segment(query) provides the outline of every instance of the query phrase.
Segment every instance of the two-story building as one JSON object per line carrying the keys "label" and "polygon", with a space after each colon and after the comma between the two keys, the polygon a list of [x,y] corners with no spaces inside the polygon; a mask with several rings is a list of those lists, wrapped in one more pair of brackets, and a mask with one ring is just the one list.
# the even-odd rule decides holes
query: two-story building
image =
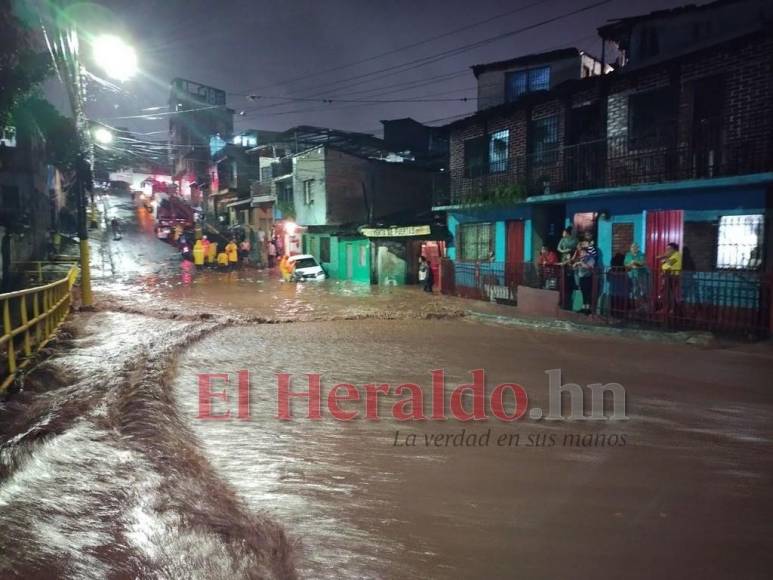
{"label": "two-story building", "polygon": [[574,226],[575,236],[594,238],[600,256],[594,310],[601,312],[617,290],[604,275],[611,266],[619,266],[633,241],[645,252],[649,273],[649,316],[662,309],[659,259],[669,243],[678,244],[691,282],[680,289],[680,299],[693,307],[681,318],[712,319],[732,308],[762,324],[766,316],[771,237],[769,213],[773,193],[773,37],[769,34],[771,4],[752,0],[722,0],[708,5],[658,12],[605,25],[599,31],[605,43],[617,45],[624,65],[611,73],[564,81],[550,89],[524,94],[514,101],[487,108],[450,125],[450,187],[447,195],[434,201],[434,208],[448,212],[448,223],[455,242],[448,254],[456,261],[457,283],[474,293],[517,301],[517,287],[524,279],[525,264],[535,261],[543,244],[555,249],[564,226]]}
{"label": "two-story building", "polygon": [[[383,240],[373,241],[361,233],[360,228],[401,212],[426,212],[430,205],[431,181],[432,173],[409,163],[389,162],[358,155],[329,145],[322,145],[293,156],[293,196],[295,223],[304,228],[303,250],[316,256],[331,277],[366,282],[379,279],[378,271],[380,265],[386,266],[378,247],[387,242]],[[391,249],[397,260],[407,263],[411,260],[406,254],[406,245]],[[393,283],[405,283],[405,275]]]}

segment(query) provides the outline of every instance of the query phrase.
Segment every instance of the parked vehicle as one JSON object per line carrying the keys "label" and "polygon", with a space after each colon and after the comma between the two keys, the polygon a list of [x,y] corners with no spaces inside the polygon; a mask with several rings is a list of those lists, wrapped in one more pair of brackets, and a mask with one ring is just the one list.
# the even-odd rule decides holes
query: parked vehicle
{"label": "parked vehicle", "polygon": [[293,267],[293,279],[296,281],[321,281],[326,279],[326,273],[314,256],[306,254],[302,254],[288,257],[288,261]]}

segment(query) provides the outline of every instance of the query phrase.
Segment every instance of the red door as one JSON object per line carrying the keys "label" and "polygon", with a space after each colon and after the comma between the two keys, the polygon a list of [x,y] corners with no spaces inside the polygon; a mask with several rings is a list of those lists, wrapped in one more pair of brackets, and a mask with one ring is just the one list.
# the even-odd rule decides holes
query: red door
{"label": "red door", "polygon": [[663,301],[665,294],[664,280],[661,275],[661,263],[657,257],[664,254],[669,243],[677,243],[682,250],[683,230],[683,210],[647,211],[646,244],[645,252],[648,266],[651,272],[649,297],[654,307],[658,309],[666,305]]}
{"label": "red door", "polygon": [[441,275],[440,268],[441,260],[445,255],[445,242],[441,241],[422,242],[421,253],[428,261],[432,270],[433,278],[433,289],[442,290],[441,283]]}
{"label": "red door", "polygon": [[506,282],[510,287],[519,284],[522,278],[522,273],[524,258],[524,224],[522,220],[507,221],[506,230],[506,245],[505,274]]}
{"label": "red door", "polygon": [[645,252],[650,271],[655,272],[660,272],[660,264],[656,257],[664,253],[669,243],[676,243],[682,249],[683,229],[683,210],[647,211],[646,242]]}

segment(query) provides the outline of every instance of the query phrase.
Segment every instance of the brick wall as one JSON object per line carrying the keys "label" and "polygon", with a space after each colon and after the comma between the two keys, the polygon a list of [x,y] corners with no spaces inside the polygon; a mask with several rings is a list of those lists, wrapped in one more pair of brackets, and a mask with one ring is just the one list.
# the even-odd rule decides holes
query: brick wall
{"label": "brick wall", "polygon": [[610,258],[615,256],[617,254],[621,254],[625,255],[629,251],[630,247],[634,240],[634,223],[612,223],[612,255]]}
{"label": "brick wall", "polygon": [[[753,35],[654,67],[604,77],[606,88],[600,86],[599,78],[578,82],[570,93],[554,94],[527,100],[516,108],[506,108],[500,112],[490,110],[452,126],[450,140],[450,173],[452,198],[458,200],[466,196],[479,194],[498,185],[518,183],[530,186],[524,156],[527,152],[528,120],[556,113],[560,115],[559,131],[562,145],[566,136],[567,114],[572,108],[593,102],[602,90],[607,90],[606,125],[598,133],[612,138],[607,143],[607,159],[624,158],[616,164],[610,160],[604,165],[603,154],[589,156],[595,163],[590,180],[580,187],[576,181],[567,180],[565,186],[560,181],[567,176],[562,164],[566,157],[561,154],[557,168],[541,168],[555,184],[553,191],[564,191],[591,186],[599,187],[706,177],[712,174],[693,175],[699,162],[689,148],[695,139],[693,132],[693,105],[696,93],[703,89],[702,81],[713,76],[722,76],[723,108],[719,111],[722,137],[718,159],[713,160],[725,174],[739,174],[773,170],[773,35]],[[673,86],[677,116],[673,141],[663,146],[663,151],[639,153],[640,149],[628,150],[629,101],[633,94]],[[475,178],[464,178],[464,140],[505,128],[510,130],[509,168],[505,173]]]}
{"label": "brick wall", "polygon": [[683,267],[687,270],[710,271],[715,269],[718,228],[717,224],[713,222],[685,222],[683,233],[683,256],[684,260]]}
{"label": "brick wall", "polygon": [[[325,169],[326,209],[325,224],[334,225],[353,223],[366,224],[369,218],[367,209],[369,206],[375,219],[401,211],[412,210],[420,212],[429,210],[432,187],[432,172],[397,163],[388,163],[358,157],[326,147]],[[296,201],[302,194],[302,187],[300,194],[296,194]]]}

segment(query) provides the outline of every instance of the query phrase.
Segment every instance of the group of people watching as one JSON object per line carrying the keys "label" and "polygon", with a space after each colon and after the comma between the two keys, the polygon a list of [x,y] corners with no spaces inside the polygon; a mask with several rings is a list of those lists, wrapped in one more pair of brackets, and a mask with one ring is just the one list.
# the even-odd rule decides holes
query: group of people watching
{"label": "group of people watching", "polygon": [[[592,235],[588,233],[578,240],[571,227],[566,227],[555,251],[546,245],[542,246],[537,262],[540,276],[540,286],[544,288],[562,290],[561,303],[564,308],[572,310],[572,296],[575,289],[580,290],[582,297],[581,313],[590,314],[599,289],[598,282],[601,269],[600,255]],[[614,256],[608,273],[611,299],[623,299],[627,305],[631,300],[636,304],[649,295],[650,276],[645,255],[637,243],[632,243],[627,253]],[[677,243],[669,243],[664,253],[656,258],[662,275],[660,293],[673,301],[678,294],[679,276],[682,270],[682,254]]]}
{"label": "group of people watching", "polygon": [[555,252],[546,245],[542,246],[537,262],[540,270],[541,285],[546,288],[557,290],[563,279],[561,302],[564,308],[571,309],[571,303],[573,290],[580,289],[582,296],[582,313],[591,314],[594,293],[595,273],[600,264],[599,253],[592,235],[587,234],[580,240],[575,236],[571,227],[567,227],[563,231]]}

